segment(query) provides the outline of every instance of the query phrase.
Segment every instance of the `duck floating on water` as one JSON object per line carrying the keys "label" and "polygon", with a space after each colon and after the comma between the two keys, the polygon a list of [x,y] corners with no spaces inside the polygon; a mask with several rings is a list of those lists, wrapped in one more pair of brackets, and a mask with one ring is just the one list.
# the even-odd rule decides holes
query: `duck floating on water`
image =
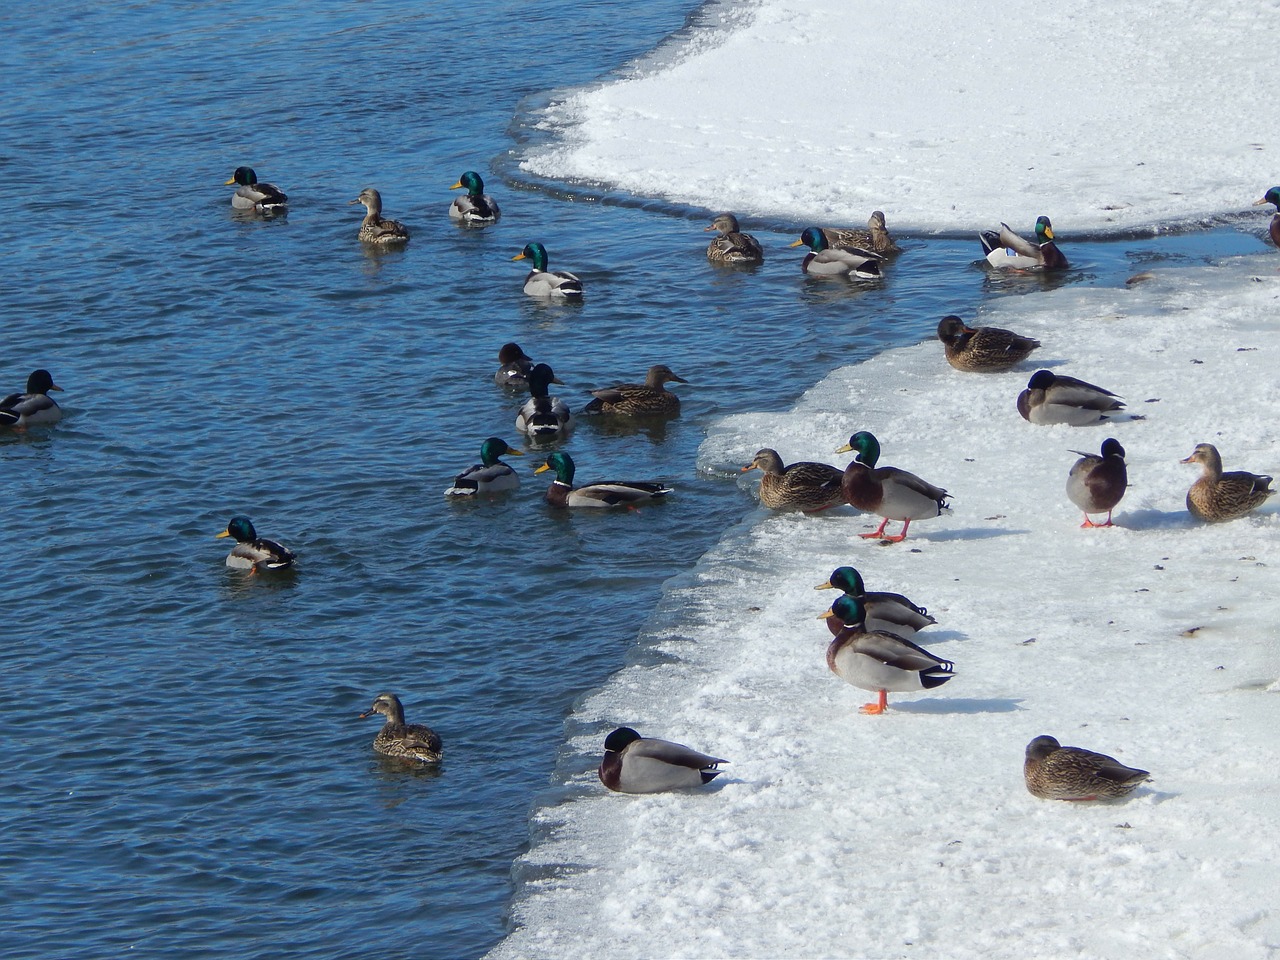
{"label": "duck floating on water", "polygon": [[741,473],[759,469],[764,473],[758,490],[761,505],[774,510],[798,509],[809,512],[824,510],[845,503],[845,498],[842,489],[843,469],[819,462],[799,461],[786,466],[778,453],[769,447],[758,451],[750,464],[741,468]]}
{"label": "duck floating on water", "polygon": [[538,363],[528,373],[529,398],[519,410],[515,423],[517,430],[536,440],[551,440],[563,437],[573,429],[574,419],[569,407],[561,398],[549,396],[549,386],[553,383],[564,385],[555,375],[550,366],[544,363]]}
{"label": "duck floating on water", "polygon": [[526,355],[520,346],[512,341],[501,346],[498,356],[499,368],[493,377],[496,385],[515,391],[528,389],[529,385],[528,376],[534,365],[533,359]]}
{"label": "duck floating on water", "polygon": [[445,496],[471,496],[507,492],[518,488],[521,480],[513,468],[499,459],[502,455],[523,456],[523,452],[510,447],[504,440],[492,436],[483,441],[480,453],[482,462],[466,469],[456,477],[452,487],[445,491]]}
{"label": "duck floating on water", "polygon": [[826,240],[828,247],[834,249],[853,248],[871,251],[886,258],[900,253],[901,249],[892,238],[887,229],[884,212],[876,210],[869,218],[866,231],[849,228],[818,228]]}
{"label": "duck floating on water", "polygon": [[1048,370],[1038,370],[1029,380],[1026,388],[1019,395],[1016,402],[1019,414],[1030,423],[1041,425],[1064,424],[1079,426],[1095,424],[1108,419],[1108,414],[1121,410],[1126,406],[1116,394],[1090,383],[1068,376],[1056,375]]}
{"label": "duck floating on water", "polygon": [[474,171],[466,171],[450,189],[465,189],[467,194],[454,198],[449,208],[449,215],[452,220],[468,226],[482,226],[495,223],[500,215],[499,207],[492,197],[484,193],[484,184],[480,174]]}
{"label": "duck floating on water", "polygon": [[53,381],[51,374],[46,369],[37,369],[28,376],[25,392],[11,394],[0,400],[0,427],[13,427],[20,430],[32,426],[56,423],[62,418],[62,411],[59,405],[47,394],[51,391],[63,391]]}
{"label": "duck floating on water", "polygon": [[217,534],[215,538],[233,537],[237,542],[225,560],[226,566],[237,569],[249,569],[255,572],[262,570],[276,571],[291,568],[296,558],[296,553],[274,540],[258,537],[251,521],[243,516],[232,517],[225,530]]}
{"label": "duck floating on water", "polygon": [[830,247],[822,230],[811,227],[803,231],[799,240],[792,243],[789,247],[807,246],[811,249],[802,262],[802,271],[813,276],[842,278],[853,280],[879,280],[882,274],[880,264],[885,258],[879,254],[862,248],[846,247],[837,249]]}
{"label": "duck floating on water", "polygon": [[1011,230],[1006,223],[1001,223],[999,231],[985,231],[979,235],[987,264],[997,269],[1030,270],[1034,269],[1059,270],[1069,268],[1068,260],[1055,243],[1050,218],[1040,215],[1035,224],[1036,242],[1028,241]]}
{"label": "duck floating on water", "polygon": [[762,247],[754,237],[741,231],[736,217],[729,212],[716,217],[703,232],[718,231],[718,235],[710,241],[706,253],[708,260],[720,263],[745,264],[761,264],[764,259]]}
{"label": "duck floating on water", "polygon": [[999,372],[1007,370],[1021,361],[1041,345],[1039,341],[1001,328],[984,326],[968,327],[959,316],[949,315],[940,321],[937,330],[938,339],[943,342],[946,359],[951,366],[959,370],[971,372]]}
{"label": "duck floating on water", "polygon": [[[1066,488],[1067,496],[1085,515],[1081,528],[1113,527],[1112,512],[1123,497],[1127,488],[1127,470],[1124,448],[1114,438],[1108,438],[1101,444],[1100,455],[1079,451],[1070,451],[1080,456],[1069,472]],[[1106,512],[1107,517],[1104,523],[1094,523],[1088,515]]]}
{"label": "duck floating on water", "polygon": [[1203,467],[1202,475],[1189,489],[1186,499],[1187,510],[1197,519],[1208,522],[1223,522],[1241,518],[1264,504],[1275,491],[1270,488],[1273,477],[1240,471],[1223,472],[1220,454],[1214,445],[1200,442],[1186,459],[1179,461],[1185,464],[1198,463]]}
{"label": "duck floating on water", "polygon": [[1045,735],[1034,738],[1025,749],[1024,778],[1029,793],[1039,798],[1072,801],[1088,801],[1120,798],[1128,795],[1140,784],[1150,779],[1148,771],[1126,766],[1112,757],[1075,747],[1063,747],[1054,737]]}
{"label": "duck floating on water", "polygon": [[[886,592],[867,592],[859,571],[851,566],[842,566],[835,569],[827,581],[816,586],[816,590],[836,588],[862,601],[865,613],[864,626],[868,632],[885,631],[910,640],[919,630],[937,623],[936,619],[928,613],[927,609],[914,603],[902,594]],[[831,634],[837,634],[844,628],[838,617],[829,617],[827,621]]]}
{"label": "duck floating on water", "polygon": [[[842,473],[842,490],[847,502],[856,508],[882,517],[883,521],[876,531],[859,535],[864,538],[900,542],[906,538],[910,523],[914,520],[929,519],[950,511],[948,491],[930,483],[913,474],[895,467],[876,467],[880,454],[879,441],[869,432],[861,431],[851,436],[849,442],[835,452],[855,451],[855,456]],[[898,536],[886,536],[884,532],[889,520],[902,521],[903,527]]]}
{"label": "duck floating on water", "polygon": [[241,166],[234,171],[233,176],[224,185],[238,184],[237,190],[232,195],[231,202],[234,209],[243,210],[255,210],[259,212],[274,212],[284,209],[288,199],[287,195],[272,183],[259,182],[253,167]]}
{"label": "duck floating on water", "polygon": [[583,283],[575,274],[564,271],[548,272],[548,259],[545,247],[541,243],[533,242],[526,245],[521,252],[511,259],[516,260],[530,259],[533,265],[524,282],[523,289],[524,293],[533,297],[579,300],[583,297]]}
{"label": "duck floating on water", "polygon": [[730,761],[704,754],[681,744],[654,738],[645,738],[632,728],[620,726],[605,738],[604,756],[598,770],[599,779],[606,788],[615,792],[641,794],[683,789],[705,785],[723,772],[717,767]]}
{"label": "duck floating on water", "polygon": [[380,713],[387,720],[374,738],[373,749],[379,754],[415,763],[428,764],[439,764],[443,757],[442,740],[436,732],[426,725],[405,723],[403,705],[398,696],[392,693],[383,693],[376,697],[370,709],[358,715],[361,720]]}
{"label": "duck floating on water", "polygon": [[556,452],[549,455],[544,463],[535,470],[535,475],[552,469],[556,474],[556,478],[548,489],[545,499],[552,506],[577,508],[581,507],[594,508],[631,507],[659,499],[674,491],[661,482],[647,481],[599,481],[577,488],[573,487],[576,468],[574,461],[566,452]]}
{"label": "duck floating on water", "polygon": [[358,240],[378,246],[387,246],[407,243],[410,238],[409,230],[402,222],[382,217],[382,199],[378,190],[371,188],[364,188],[356,200],[349,201],[350,205],[363,204],[367,211],[358,233]]}
{"label": "duck floating on water", "polygon": [[685,379],[677,375],[664,363],[649,368],[644,384],[624,383],[591,391],[594,399],[585,406],[583,413],[616,415],[636,417],[676,416],[680,411],[680,401],[679,396],[664,388],[667,382],[688,383]]}

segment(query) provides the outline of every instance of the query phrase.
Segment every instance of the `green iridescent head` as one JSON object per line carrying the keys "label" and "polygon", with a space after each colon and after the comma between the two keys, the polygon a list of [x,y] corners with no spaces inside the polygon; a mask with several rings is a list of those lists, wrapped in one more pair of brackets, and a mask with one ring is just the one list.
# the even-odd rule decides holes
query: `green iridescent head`
{"label": "green iridescent head", "polygon": [[531,242],[524,247],[521,253],[511,259],[513,260],[530,259],[535,270],[540,271],[546,271],[548,259],[546,249],[541,243],[535,242]]}
{"label": "green iridescent head", "polygon": [[492,466],[504,455],[523,456],[522,451],[513,449],[502,439],[495,437],[490,437],[483,442],[481,448],[481,458],[484,466]]}
{"label": "green iridescent head", "polygon": [[851,566],[842,566],[833,571],[829,580],[830,586],[841,590],[846,594],[861,596],[865,594],[864,583],[859,572]]}
{"label": "green iridescent head", "polygon": [[874,468],[880,456],[880,446],[876,438],[870,432],[860,431],[850,437],[848,444],[841,448],[836,452],[846,452],[853,451],[855,455],[854,459],[870,468]]}
{"label": "green iridescent head", "polygon": [[470,196],[479,196],[483,194],[484,188],[484,184],[480,175],[474,171],[467,171],[459,177],[458,182],[453,185],[452,189],[456,189],[465,188]]}
{"label": "green iridescent head", "polygon": [[555,471],[557,481],[572,486],[575,472],[575,465],[572,459],[567,453],[559,452],[554,452],[547,457],[543,465],[536,469],[534,473],[541,473],[548,470]]}

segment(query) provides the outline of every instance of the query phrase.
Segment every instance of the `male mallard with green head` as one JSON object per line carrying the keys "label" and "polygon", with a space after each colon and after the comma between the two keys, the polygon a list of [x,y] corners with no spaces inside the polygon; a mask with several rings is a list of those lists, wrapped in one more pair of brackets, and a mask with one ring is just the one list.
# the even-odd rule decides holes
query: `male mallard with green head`
{"label": "male mallard with green head", "polygon": [[1024,270],[1034,269],[1057,270],[1068,268],[1069,263],[1056,244],[1050,220],[1047,216],[1040,216],[1035,224],[1036,242],[1031,243],[1012,231],[1006,223],[1001,223],[999,231],[986,231],[980,234],[986,262],[994,268]]}
{"label": "male mallard with green head", "polygon": [[1254,205],[1274,204],[1278,210],[1269,222],[1268,233],[1273,244],[1280,248],[1280,186],[1276,186],[1269,189],[1262,198],[1254,202]]}
{"label": "male mallard with green head", "polygon": [[523,290],[526,295],[543,298],[580,300],[583,295],[583,283],[575,274],[564,271],[549,272],[547,251],[541,243],[533,242],[526,245],[521,252],[511,259],[516,260],[530,259],[534,265],[524,280]]}
{"label": "male mallard with green head", "polygon": [[640,794],[682,789],[705,785],[723,772],[717,767],[729,761],[704,754],[678,743],[654,738],[645,738],[632,728],[620,726],[605,738],[604,756],[598,770],[599,779],[607,789],[617,792]]}
{"label": "male mallard with green head", "polygon": [[[861,431],[851,436],[849,442],[835,452],[854,452],[855,456],[842,473],[842,490],[846,501],[856,508],[882,517],[883,521],[876,531],[859,535],[864,538],[875,538],[890,542],[900,542],[905,539],[911,520],[930,519],[949,511],[949,492],[897,467],[876,467],[881,450],[878,441],[870,432]],[[885,536],[884,531],[889,520],[902,521],[903,527],[898,536]]]}
{"label": "male mallard with green head", "polygon": [[1091,425],[1108,419],[1108,414],[1124,409],[1125,404],[1113,392],[1070,376],[1056,375],[1050,370],[1041,370],[1033,374],[1024,390],[1019,394],[1016,403],[1019,414],[1030,423],[1041,425],[1066,424],[1077,426]]}
{"label": "male mallard with green head", "polygon": [[493,198],[484,192],[484,184],[480,174],[474,171],[466,171],[450,189],[466,189],[466,194],[453,199],[449,209],[449,215],[451,219],[467,226],[481,226],[494,223],[500,217],[500,210]]}
{"label": "male mallard with green head", "polygon": [[[1124,448],[1112,437],[1102,442],[1099,455],[1078,451],[1070,451],[1080,456],[1069,472],[1066,488],[1067,496],[1085,515],[1081,528],[1113,527],[1112,512],[1123,497],[1127,487],[1127,471]],[[1107,513],[1106,522],[1096,523],[1090,520],[1089,514]]]}
{"label": "male mallard with green head", "polygon": [[499,458],[504,455],[523,456],[523,452],[510,447],[503,439],[489,436],[482,444],[480,452],[482,462],[466,469],[456,477],[452,487],[445,491],[445,496],[470,496],[507,492],[518,488],[520,484],[519,476],[514,469]]}
{"label": "male mallard with green head", "polygon": [[[863,602],[865,613],[864,627],[870,632],[885,631],[909,639],[920,630],[937,622],[924,607],[918,606],[901,594],[886,592],[867,592],[859,571],[851,566],[842,566],[834,570],[827,581],[816,586],[817,590],[838,588],[845,594],[858,598]],[[844,628],[837,616],[826,619],[832,635],[837,634]]]}
{"label": "male mallard with green head", "polygon": [[273,184],[259,181],[253,168],[246,166],[240,166],[234,171],[233,175],[224,185],[237,184],[237,189],[232,196],[232,205],[235,210],[256,210],[260,212],[274,212],[284,208],[288,199],[286,194]]}
{"label": "male mallard with green head", "polygon": [[789,247],[808,246],[811,252],[807,254],[802,262],[802,269],[806,274],[823,277],[835,277],[853,280],[877,280],[881,278],[880,262],[886,259],[879,254],[866,249],[850,247],[836,249],[831,247],[822,231],[817,228],[809,227],[802,232],[800,239],[792,243]]}
{"label": "male mallard with green head", "polygon": [[258,537],[251,521],[243,516],[232,517],[225,530],[217,534],[215,538],[233,537],[236,543],[225,562],[228,567],[254,570],[282,570],[292,566],[297,554],[276,541]]}
{"label": "male mallard with green head", "polygon": [[575,488],[573,485],[576,467],[571,457],[565,452],[555,452],[548,456],[545,462],[533,472],[540,473],[550,470],[555,472],[556,478],[548,489],[545,500],[554,507],[565,507],[611,508],[621,506],[630,507],[661,498],[672,492],[671,488],[659,482],[647,481],[600,481]]}
{"label": "male mallard with green head", "polygon": [[24,392],[11,394],[0,400],[0,427],[11,426],[20,430],[31,426],[56,423],[62,418],[62,411],[59,405],[47,394],[51,391],[63,391],[53,381],[50,373],[44,369],[37,369],[29,375]]}

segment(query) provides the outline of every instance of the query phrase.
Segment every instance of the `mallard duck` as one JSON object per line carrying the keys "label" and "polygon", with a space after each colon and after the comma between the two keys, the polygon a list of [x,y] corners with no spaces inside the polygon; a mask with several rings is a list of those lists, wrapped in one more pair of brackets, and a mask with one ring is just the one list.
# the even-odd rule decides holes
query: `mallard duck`
{"label": "mallard duck", "polygon": [[526,245],[521,253],[511,259],[515,260],[530,259],[534,265],[524,281],[523,289],[525,294],[536,297],[578,299],[583,296],[583,283],[575,274],[562,271],[551,272],[547,270],[547,252],[541,243],[534,242]]}
{"label": "mallard duck", "polygon": [[50,373],[44,369],[37,369],[29,375],[24,393],[11,394],[0,400],[0,426],[11,426],[21,430],[29,426],[55,423],[61,419],[62,411],[59,405],[47,395],[49,391],[63,391],[53,381]]}
{"label": "mallard duck", "polygon": [[677,395],[665,389],[665,382],[685,383],[689,382],[674,373],[668,366],[660,364],[650,367],[644,384],[624,383],[591,391],[594,399],[585,406],[583,413],[610,414],[637,417],[673,416],[680,412],[680,400]]}
{"label": "mallard duck", "polygon": [[663,497],[673,490],[660,482],[640,481],[600,481],[577,488],[573,487],[575,463],[567,453],[557,452],[548,456],[543,464],[536,469],[535,474],[554,469],[556,478],[548,489],[546,496],[547,502],[556,507],[583,507],[602,508],[622,506],[629,507]]}
{"label": "mallard duck", "polygon": [[949,364],[958,370],[977,372],[1000,372],[1008,369],[1024,359],[1040,345],[1040,341],[996,327],[969,327],[958,316],[948,315],[940,321],[937,330],[937,338],[944,343],[945,356]]}
{"label": "mallard duck", "polygon": [[1046,425],[1066,423],[1075,426],[1089,425],[1108,419],[1107,414],[1124,409],[1125,405],[1114,393],[1073,377],[1057,375],[1048,370],[1041,370],[1033,374],[1026,387],[1017,397],[1017,409],[1022,417],[1033,424]]}
{"label": "mallard duck", "polygon": [[500,367],[494,376],[495,385],[514,390],[529,389],[528,375],[534,366],[533,360],[525,354],[518,344],[509,341],[501,347],[498,356]]}
{"label": "mallard duck", "polygon": [[[1083,528],[1112,526],[1112,511],[1123,497],[1127,487],[1127,472],[1124,447],[1112,437],[1102,442],[1099,455],[1078,451],[1070,451],[1080,456],[1069,472],[1066,488],[1067,496],[1084,514]],[[1088,515],[1106,511],[1107,520],[1100,524],[1092,522]]]}
{"label": "mallard duck", "polygon": [[828,247],[833,249],[852,248],[868,250],[886,257],[899,253],[901,249],[888,233],[884,213],[880,211],[874,211],[869,219],[866,231],[848,228],[819,228],[825,239]]}
{"label": "mallard duck", "polygon": [[1069,263],[1054,241],[1051,222],[1047,216],[1040,216],[1035,224],[1036,242],[1032,243],[1012,231],[1006,223],[1001,223],[999,231],[986,231],[979,234],[987,264],[998,269],[1044,269],[1048,270],[1067,269]]}
{"label": "mallard duck", "polygon": [[1148,771],[1126,766],[1112,757],[1075,747],[1062,747],[1056,739],[1048,735],[1035,738],[1027,745],[1024,764],[1024,779],[1029,792],[1038,798],[1074,801],[1086,801],[1126,797],[1140,784],[1150,779]]}
{"label": "mallard duck", "polygon": [[[906,471],[893,467],[876,467],[881,449],[876,438],[868,432],[861,431],[851,436],[848,443],[835,452],[855,451],[855,457],[842,473],[842,492],[847,502],[859,509],[884,517],[879,529],[871,533],[859,534],[864,538],[876,538],[891,542],[900,542],[905,539],[911,521],[932,518],[949,511],[948,492]],[[902,530],[898,536],[885,536],[884,531],[889,519],[903,522]]]}
{"label": "mallard duck", "polygon": [[1192,454],[1179,462],[1186,464],[1197,463],[1202,464],[1203,474],[1189,489],[1186,499],[1187,510],[1197,519],[1209,522],[1224,522],[1242,517],[1261,506],[1275,491],[1269,488],[1273,477],[1240,471],[1223,472],[1220,454],[1213,444],[1201,443],[1196,446]]}
{"label": "mallard duck", "polygon": [[719,235],[712,239],[707,249],[707,257],[710,261],[723,263],[754,264],[762,263],[764,258],[762,248],[758,241],[749,234],[741,232],[736,218],[733,214],[725,213],[716,217],[703,232],[718,231]]}
{"label": "mallard duck", "polygon": [[1255,205],[1275,204],[1277,211],[1270,220],[1268,232],[1273,243],[1280,248],[1280,186],[1276,186],[1269,189],[1262,198],[1254,202]]}
{"label": "mallard duck", "polygon": [[549,396],[549,384],[554,383],[564,385],[555,376],[550,366],[539,362],[530,371],[527,378],[531,397],[519,410],[515,423],[517,430],[535,439],[553,439],[567,434],[574,427],[574,419],[569,407],[562,399]]}
{"label": "mallard duck", "polygon": [[[863,601],[865,615],[864,626],[869,632],[884,631],[909,639],[918,631],[937,622],[924,608],[915,604],[903,595],[886,592],[866,592],[860,573],[853,566],[843,566],[834,570],[827,581],[814,587],[818,590],[836,588]],[[832,634],[838,634],[843,627],[838,618],[833,617],[826,619]]]}
{"label": "mallard duck", "polygon": [[859,688],[878,692],[878,702],[863,705],[859,711],[866,714],[883,714],[887,709],[887,691],[908,692],[935,688],[953,678],[954,664],[930,653],[909,640],[890,632],[866,630],[865,622],[866,612],[864,602],[857,597],[844,593],[821,618],[837,618],[845,626],[832,639],[827,650],[827,663],[830,670],[842,679]]}
{"label": "mallard duck", "polygon": [[765,448],[758,451],[750,464],[740,469],[743,473],[757,468],[764,473],[759,487],[759,497],[762,505],[773,510],[797,509],[814,512],[845,503],[841,487],[843,472],[841,468],[818,462],[801,461],[785,466],[776,450]]}
{"label": "mallard duck", "polygon": [[449,209],[449,218],[467,225],[484,225],[496,222],[500,215],[499,207],[490,195],[484,194],[484,184],[480,175],[473,171],[466,171],[450,189],[467,189],[466,195],[454,198]]}
{"label": "mallard duck", "polygon": [[287,195],[273,184],[258,181],[255,171],[251,167],[241,166],[234,171],[233,176],[224,185],[238,184],[238,188],[232,195],[232,206],[236,209],[268,212],[282,209],[287,203]]}
{"label": "mallard duck", "polygon": [[296,557],[296,553],[273,540],[258,537],[252,523],[247,517],[233,517],[224,531],[217,534],[215,538],[233,537],[237,542],[226,559],[226,566],[238,569],[265,570],[282,570],[292,566]]}
{"label": "mallard duck", "polygon": [[637,794],[660,792],[705,785],[723,772],[717,766],[730,761],[703,754],[681,744],[659,739],[644,738],[631,727],[619,727],[605,738],[603,759],[598,770],[599,780],[610,791]]}
{"label": "mallard duck", "polygon": [[373,748],[378,753],[403,760],[427,764],[441,763],[443,752],[441,737],[429,727],[421,724],[409,724],[405,722],[403,706],[398,696],[392,693],[382,693],[376,697],[370,709],[360,714],[359,719],[368,718],[376,713],[386,717],[386,721],[374,739]]}
{"label": "mallard duck", "polygon": [[852,247],[831,249],[822,230],[811,227],[804,230],[799,239],[788,246],[793,247],[807,245],[811,249],[802,262],[802,269],[805,273],[816,276],[866,280],[874,280],[882,277],[879,262],[885,259],[880,254],[865,249]]}
{"label": "mallard duck", "polygon": [[483,442],[481,448],[481,463],[471,466],[457,476],[452,487],[445,491],[445,496],[471,496],[504,492],[516,489],[520,486],[519,476],[513,468],[499,459],[502,455],[523,456],[523,452],[510,447],[500,438],[490,437]]}
{"label": "mallard duck", "polygon": [[410,233],[403,223],[382,217],[382,202],[379,191],[372,188],[364,188],[358,198],[349,202],[350,205],[363,204],[367,211],[358,234],[358,239],[367,243],[379,245],[390,245],[406,243],[410,238]]}

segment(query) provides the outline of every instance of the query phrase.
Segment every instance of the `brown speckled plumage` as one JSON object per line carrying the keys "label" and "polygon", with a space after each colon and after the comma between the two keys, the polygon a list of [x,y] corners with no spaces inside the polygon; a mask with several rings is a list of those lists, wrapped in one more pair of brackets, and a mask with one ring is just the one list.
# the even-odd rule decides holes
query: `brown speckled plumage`
{"label": "brown speckled plumage", "polygon": [[441,738],[435,731],[425,725],[405,723],[402,703],[394,693],[383,693],[376,698],[369,710],[358,716],[363,719],[377,713],[387,717],[386,722],[373,741],[374,750],[383,755],[414,762],[432,764],[442,761],[443,750]]}
{"label": "brown speckled plumage", "polygon": [[624,383],[591,391],[594,398],[584,409],[584,413],[598,413],[637,417],[673,416],[680,412],[680,401],[677,395],[665,389],[665,382],[685,383],[689,382],[673,373],[668,366],[660,364],[650,367],[644,384]]}
{"label": "brown speckled plumage", "polygon": [[785,466],[779,454],[774,449],[764,448],[757,452],[751,464],[741,469],[743,473],[757,468],[764,473],[759,488],[761,505],[774,510],[794,509],[817,511],[844,503],[844,495],[841,488],[843,473],[841,468],[819,462],[801,461]]}
{"label": "brown speckled plumage", "polygon": [[1273,477],[1240,471],[1223,472],[1220,454],[1212,444],[1202,443],[1196,446],[1192,454],[1180,462],[1202,464],[1203,474],[1189,489],[1186,499],[1187,510],[1196,518],[1208,522],[1224,522],[1242,517],[1261,506],[1275,491],[1269,487]]}
{"label": "brown speckled plumage", "polygon": [[751,235],[740,231],[739,224],[734,215],[726,213],[716,217],[704,232],[717,230],[720,234],[709,242],[706,254],[708,259],[714,262],[745,264],[758,264],[763,262],[763,251],[758,241]]}
{"label": "brown speckled plumage", "polygon": [[851,247],[870,250],[883,256],[890,256],[901,252],[901,249],[892,238],[887,229],[884,212],[875,210],[868,221],[868,229],[864,231],[850,228],[820,228],[829,246],[834,249]]}
{"label": "brown speckled plumage", "polygon": [[1052,736],[1038,736],[1027,745],[1024,764],[1024,779],[1029,792],[1039,798],[1078,801],[1119,798],[1128,795],[1140,784],[1149,779],[1148,771],[1129,767],[1109,756],[1075,747],[1063,747]]}
{"label": "brown speckled plumage", "polygon": [[1008,369],[1024,359],[1040,345],[1039,341],[1004,329],[992,327],[969,328],[959,317],[953,315],[942,318],[937,329],[938,339],[943,342],[946,358],[949,364],[958,370],[974,372],[1000,372]]}

